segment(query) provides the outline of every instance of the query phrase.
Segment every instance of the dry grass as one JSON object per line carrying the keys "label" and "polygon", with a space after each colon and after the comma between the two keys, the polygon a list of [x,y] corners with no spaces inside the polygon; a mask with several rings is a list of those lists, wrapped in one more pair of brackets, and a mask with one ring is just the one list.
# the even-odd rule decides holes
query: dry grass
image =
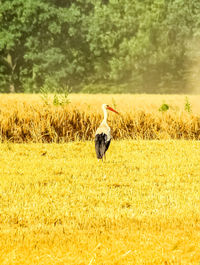
{"label": "dry grass", "polygon": [[140,264],[179,264],[184,265],[199,264],[200,258],[200,143],[196,141],[142,141],[125,140],[121,141],[113,141],[107,155],[106,163],[97,162],[93,142],[74,142],[63,144],[17,144],[5,143],[0,145],[0,265],[27,264],[54,264],[58,265],[75,264],[79,265]]}
{"label": "dry grass", "polygon": [[[1,141],[20,142],[64,142],[76,140],[89,140],[93,139],[95,131],[102,119],[101,103],[106,103],[112,105],[121,113],[120,117],[110,113],[109,122],[113,130],[113,135],[114,139],[125,139],[123,138],[135,139],[200,139],[200,120],[199,116],[200,108],[200,96],[188,96],[190,102],[192,107],[191,115],[184,110],[185,96],[170,95],[72,95],[69,96],[71,103],[64,107],[57,107],[52,104],[46,105],[39,95],[0,95],[0,137]],[[165,114],[158,111],[163,102],[169,104],[170,108]]]}

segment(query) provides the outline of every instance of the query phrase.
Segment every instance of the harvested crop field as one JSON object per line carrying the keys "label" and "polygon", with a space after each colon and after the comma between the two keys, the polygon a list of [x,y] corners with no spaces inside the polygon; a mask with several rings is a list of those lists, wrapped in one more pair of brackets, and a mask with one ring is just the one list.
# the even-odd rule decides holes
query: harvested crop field
{"label": "harvested crop field", "polygon": [[85,264],[125,264],[179,264],[184,265],[199,264],[200,258],[200,143],[196,141],[143,141],[121,140],[112,142],[108,151],[106,164],[96,160],[93,142],[71,142],[64,144],[21,144],[5,143],[0,145],[0,264],[8,265],[17,264]]}

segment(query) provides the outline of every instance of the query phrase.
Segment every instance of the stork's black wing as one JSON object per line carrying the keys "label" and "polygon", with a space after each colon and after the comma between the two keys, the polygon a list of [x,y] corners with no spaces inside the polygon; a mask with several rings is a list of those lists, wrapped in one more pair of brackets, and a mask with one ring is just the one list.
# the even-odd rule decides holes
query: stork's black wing
{"label": "stork's black wing", "polygon": [[106,142],[105,145],[106,143],[106,148],[105,152],[108,150],[111,140],[107,141]]}
{"label": "stork's black wing", "polygon": [[107,139],[108,138],[106,134],[102,133],[101,134],[97,134],[95,137],[95,146],[96,154],[98,159],[102,159],[105,154],[106,150],[107,151],[110,144],[110,139],[108,142]]}

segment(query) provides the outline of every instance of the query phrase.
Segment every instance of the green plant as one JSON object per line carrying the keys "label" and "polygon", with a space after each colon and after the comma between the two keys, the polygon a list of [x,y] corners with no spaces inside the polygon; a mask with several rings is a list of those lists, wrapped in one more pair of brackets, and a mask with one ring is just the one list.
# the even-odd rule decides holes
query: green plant
{"label": "green plant", "polygon": [[70,99],[69,101],[68,96],[70,94],[66,93],[63,93],[65,94],[54,94],[53,101],[53,105],[58,106],[62,106],[66,105],[70,103]]}
{"label": "green plant", "polygon": [[185,106],[184,107],[185,111],[188,111],[186,112],[191,113],[192,111],[192,107],[190,102],[189,101],[188,97],[185,97]]}
{"label": "green plant", "polygon": [[164,112],[165,112],[169,109],[169,105],[165,103],[164,103],[160,106],[159,111]]}
{"label": "green plant", "polygon": [[43,101],[46,105],[48,105],[52,103],[55,106],[64,106],[70,103],[69,96],[69,92],[70,94],[71,90],[67,85],[67,87],[64,91],[64,89],[55,90],[53,97],[53,100],[51,96],[50,98],[50,93],[47,87],[42,87],[40,91],[41,93],[41,97]]}
{"label": "green plant", "polygon": [[115,100],[116,99],[112,98],[112,103],[114,108],[117,109],[117,105]]}
{"label": "green plant", "polygon": [[44,86],[40,89],[41,97],[42,101],[47,105],[49,105],[50,97],[49,96],[49,92],[46,86],[45,88]]}

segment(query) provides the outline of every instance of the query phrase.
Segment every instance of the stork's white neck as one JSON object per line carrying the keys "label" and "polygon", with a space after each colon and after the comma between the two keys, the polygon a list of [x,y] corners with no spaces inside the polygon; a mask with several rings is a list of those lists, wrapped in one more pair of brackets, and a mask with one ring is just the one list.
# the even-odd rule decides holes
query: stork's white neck
{"label": "stork's white neck", "polygon": [[107,110],[105,105],[102,106],[102,107],[104,114],[104,118],[102,122],[102,123],[106,123],[107,125]]}
{"label": "stork's white neck", "polygon": [[103,111],[104,111],[104,118],[103,120],[106,124],[107,122],[107,111],[105,107]]}

